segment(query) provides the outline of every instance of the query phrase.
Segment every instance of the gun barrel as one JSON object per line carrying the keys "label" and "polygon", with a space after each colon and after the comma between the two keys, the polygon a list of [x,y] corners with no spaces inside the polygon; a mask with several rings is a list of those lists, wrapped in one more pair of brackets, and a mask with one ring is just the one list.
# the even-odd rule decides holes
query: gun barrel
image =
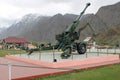
{"label": "gun barrel", "polygon": [[82,16],[85,12],[89,5],[90,6],[92,4],[88,3],[87,3],[85,8],[84,9],[80,14],[76,20],[77,21],[79,21]]}
{"label": "gun barrel", "polygon": [[85,8],[84,9],[76,19],[73,23],[69,25],[65,31],[66,32],[70,32],[75,30],[75,29],[78,25],[81,18],[88,6],[90,6],[90,3],[87,3]]}

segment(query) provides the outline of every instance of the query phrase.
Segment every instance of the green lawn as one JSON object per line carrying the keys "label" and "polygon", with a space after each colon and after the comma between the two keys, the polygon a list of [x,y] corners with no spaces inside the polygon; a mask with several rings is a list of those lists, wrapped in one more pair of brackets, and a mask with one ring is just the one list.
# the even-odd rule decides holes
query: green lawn
{"label": "green lawn", "polygon": [[117,65],[109,66],[95,69],[91,70],[77,72],[71,73],[66,74],[62,75],[53,76],[41,78],[39,79],[34,79],[37,80],[120,80],[120,64]]}
{"label": "green lawn", "polygon": [[0,57],[3,57],[8,54],[21,54],[19,53],[23,54],[21,53],[27,53],[23,50],[0,50]]}
{"label": "green lawn", "polygon": [[[12,54],[18,54],[27,53],[25,54],[29,53],[24,50],[0,50],[0,57],[4,57],[5,55]],[[42,52],[40,53],[52,52],[52,50],[44,50],[40,51],[34,51],[34,53],[37,53]]]}

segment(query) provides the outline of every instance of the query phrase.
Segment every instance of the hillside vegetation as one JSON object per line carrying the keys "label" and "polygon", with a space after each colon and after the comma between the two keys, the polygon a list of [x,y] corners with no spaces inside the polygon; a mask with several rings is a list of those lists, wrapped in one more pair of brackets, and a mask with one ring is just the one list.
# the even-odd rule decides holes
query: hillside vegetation
{"label": "hillside vegetation", "polygon": [[116,45],[120,45],[120,25],[116,27],[114,27],[105,32],[101,32],[96,38],[96,40],[100,43],[107,44]]}

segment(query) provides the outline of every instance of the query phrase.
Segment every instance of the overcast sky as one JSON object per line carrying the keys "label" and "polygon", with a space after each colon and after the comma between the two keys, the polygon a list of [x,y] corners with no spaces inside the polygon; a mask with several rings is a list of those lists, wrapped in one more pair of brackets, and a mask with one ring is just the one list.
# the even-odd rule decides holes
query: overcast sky
{"label": "overcast sky", "polygon": [[50,16],[54,15],[58,13],[64,14],[69,13],[75,14],[79,14],[84,7],[85,7],[86,3],[90,2],[91,4],[91,6],[87,9],[86,13],[96,13],[101,6],[111,5],[116,3],[120,1],[120,0],[0,0],[0,27],[7,27],[13,23],[18,19],[23,17],[25,15],[31,13],[36,13],[42,15],[46,15]]}

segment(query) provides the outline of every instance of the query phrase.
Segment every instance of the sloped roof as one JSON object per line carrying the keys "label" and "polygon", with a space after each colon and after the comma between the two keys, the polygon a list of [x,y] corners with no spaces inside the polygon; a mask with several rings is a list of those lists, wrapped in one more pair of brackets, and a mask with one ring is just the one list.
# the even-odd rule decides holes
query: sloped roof
{"label": "sloped roof", "polygon": [[22,44],[29,43],[29,41],[24,38],[19,38],[13,37],[9,37],[3,40],[7,43],[11,43]]}
{"label": "sloped roof", "polygon": [[91,39],[95,40],[91,37],[88,37],[84,39],[84,42],[87,42],[91,40]]}

